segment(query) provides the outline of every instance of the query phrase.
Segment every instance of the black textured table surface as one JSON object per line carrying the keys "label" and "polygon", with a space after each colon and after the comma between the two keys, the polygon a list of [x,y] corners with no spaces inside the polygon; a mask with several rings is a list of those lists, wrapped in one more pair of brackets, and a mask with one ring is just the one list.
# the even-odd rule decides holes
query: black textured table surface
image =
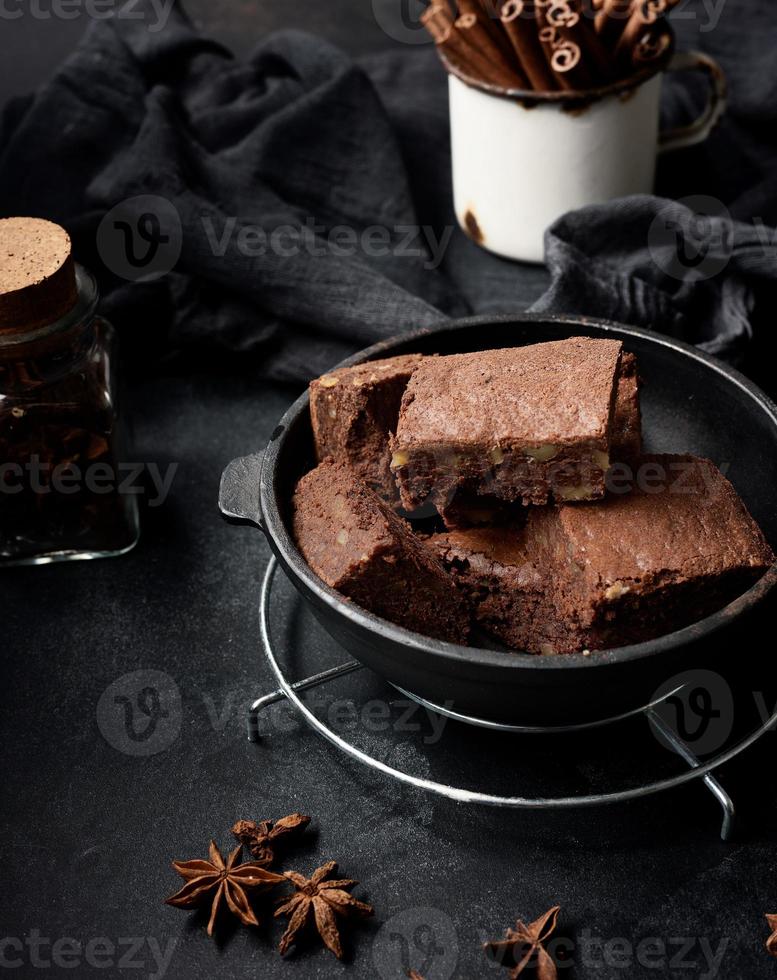
{"label": "black textured table surface", "polygon": [[[161,467],[178,464],[171,492],[163,506],[147,509],[141,545],[123,559],[6,572],[2,595],[4,683],[2,694],[4,885],[0,901],[7,963],[68,962],[56,940],[74,939],[79,976],[100,973],[93,963],[111,962],[116,976],[130,936],[138,945],[133,976],[197,977],[289,976],[398,976],[403,947],[431,978],[493,975],[478,946],[520,916],[536,915],[557,902],[564,908],[560,934],[576,943],[574,975],[584,977],[657,976],[653,963],[663,963],[663,976],[768,977],[773,966],[763,952],[765,912],[774,898],[773,735],[721,778],[740,806],[739,836],[726,845],[718,839],[720,812],[702,785],[625,806],[560,814],[495,811],[447,802],[368,773],[307,731],[282,705],[268,713],[260,745],[247,742],[243,716],[250,701],[274,686],[259,649],[258,591],[268,552],[259,532],[224,525],[215,510],[219,477],[227,460],[263,445],[294,392],[229,376],[162,377],[134,387],[132,401],[139,455]],[[227,848],[234,819],[283,815],[297,809],[315,815],[315,833],[292,861],[304,871],[334,857],[378,909],[375,920],[353,938],[351,961],[343,967],[325,952],[309,952],[283,964],[273,950],[279,928],[228,931],[218,946],[205,936],[203,920],[160,904],[179,885],[168,861],[205,856],[211,835]],[[380,737],[362,706],[398,698],[369,677],[357,677],[332,689],[336,712],[358,712],[343,733],[366,741],[384,760],[434,778],[445,765],[446,740],[456,753],[468,751],[458,725],[444,731],[428,760],[423,735],[398,722]],[[554,762],[533,740],[510,737],[502,746],[471,736],[485,772],[497,768],[507,791],[521,792],[536,765],[552,775]],[[168,717],[150,721],[136,705],[141,688],[162,685],[175,693]],[[298,629],[307,656],[316,659],[320,635],[307,620]],[[118,694],[134,704],[128,725],[111,705]],[[705,972],[704,962],[723,951],[720,972]],[[555,744],[560,764],[567,750],[563,738]],[[338,662],[328,648],[321,665]]]}
{"label": "black textured table surface", "polygon": [[[0,968],[18,976],[244,977],[398,977],[411,965],[430,980],[508,975],[484,957],[479,945],[515,922],[561,904],[560,934],[569,953],[561,976],[768,978],[775,967],[764,951],[766,912],[776,911],[773,734],[720,777],[739,805],[738,835],[729,844],[719,841],[720,812],[701,784],[625,806],[554,814],[492,810],[449,802],[367,772],[306,730],[282,704],[267,713],[260,744],[247,742],[243,717],[250,701],[274,686],[260,652],[258,592],[269,552],[259,532],[226,527],[216,509],[219,476],[229,459],[262,447],[295,391],[237,375],[158,375],[132,385],[128,410],[134,421],[138,459],[175,469],[170,493],[159,507],[146,500],[143,537],[135,551],[121,559],[7,571],[0,586],[4,859],[1,904]],[[282,962],[275,951],[280,925],[220,930],[218,944],[206,937],[203,918],[161,904],[180,885],[169,860],[205,857],[210,837],[229,849],[231,824],[238,818],[278,817],[295,809],[314,815],[313,830],[287,864],[305,872],[332,858],[376,907],[376,917],[350,937],[344,965],[317,947]],[[563,738],[540,748],[533,739],[468,734],[454,724],[429,737],[396,718],[402,699],[371,677],[356,675],[331,693],[342,729],[387,762],[433,778],[450,778],[468,751],[501,789],[520,792],[528,779],[552,779],[555,752],[560,769],[569,749]],[[300,19],[357,49],[388,43],[361,5],[325,21],[301,1],[293,5],[266,4],[260,29]],[[336,663],[337,653],[281,587],[277,616],[287,615],[307,662]],[[211,5],[204,25],[233,40],[255,5]],[[58,58],[66,31],[33,51],[24,69],[27,88]],[[167,690],[167,715],[144,714],[137,699],[145,686]],[[598,745],[598,763],[622,755],[623,744]],[[394,702],[390,723],[375,725],[388,701]],[[24,27],[11,56],[20,60]],[[587,774],[594,785],[604,778],[600,771]],[[3,91],[20,89],[18,76]]]}

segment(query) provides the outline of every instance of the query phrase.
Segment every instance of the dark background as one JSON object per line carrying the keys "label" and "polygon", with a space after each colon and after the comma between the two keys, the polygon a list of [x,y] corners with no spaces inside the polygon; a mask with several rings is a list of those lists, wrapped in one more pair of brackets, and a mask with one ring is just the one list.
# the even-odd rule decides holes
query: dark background
{"label": "dark background", "polygon": [[[26,945],[19,968],[0,967],[15,976],[152,976],[155,970],[148,939],[176,944],[166,977],[377,976],[372,950],[409,944],[417,969],[429,949],[428,978],[501,976],[478,949],[481,940],[498,935],[518,917],[533,917],[561,903],[560,934],[579,944],[587,928],[604,941],[657,938],[672,950],[654,969],[601,957],[585,963],[579,953],[564,977],[703,977],[702,943],[727,945],[719,975],[733,980],[774,976],[775,964],[764,954],[764,912],[775,911],[774,736],[720,777],[740,805],[739,836],[729,845],[718,841],[719,812],[701,785],[627,806],[559,814],[492,811],[453,804],[370,776],[280,712],[269,715],[270,736],[258,747],[245,740],[243,714],[249,700],[272,687],[259,647],[257,595],[268,550],[258,533],[225,527],[215,510],[219,476],[229,459],[263,446],[296,391],[243,376],[202,370],[192,373],[162,373],[131,385],[126,413],[133,419],[138,459],[179,465],[172,492],[162,507],[146,510],[141,544],[125,559],[7,571],[0,586],[3,882],[0,898],[0,933],[15,940],[45,937],[38,962]],[[277,817],[296,809],[313,814],[316,829],[288,865],[307,871],[333,857],[376,906],[376,919],[349,945],[353,955],[344,967],[318,949],[282,963],[273,949],[279,928],[222,930],[219,945],[205,937],[202,919],[161,904],[180,884],[168,861],[205,856],[211,836],[228,849],[230,825],[239,817]],[[435,778],[455,779],[458,759],[475,785],[478,767],[505,793],[553,787],[573,748],[568,741],[489,737],[450,729],[428,760],[416,735],[399,732],[385,738],[362,728],[353,735],[386,760]],[[200,26],[241,53],[273,27],[296,26],[319,32],[356,54],[396,44],[377,24],[373,9],[392,14],[389,2],[278,0],[189,0],[186,7]],[[116,681],[131,691],[136,671],[163,670],[181,699],[147,755],[132,756],[114,746],[99,713],[100,697]],[[27,18],[0,23],[0,98],[27,91],[43,80],[72,48],[87,23]],[[626,782],[645,778],[640,755],[629,772],[629,742],[596,741],[574,775],[599,787],[606,781],[609,759]],[[297,643],[312,663],[335,664],[338,655],[307,618],[294,619]],[[332,697],[397,698],[376,681],[358,677],[342,683]],[[51,942],[76,939],[74,968],[39,965],[51,958]],[[86,948],[102,937],[122,950],[102,955],[105,968],[88,965]],[[142,944],[131,962],[119,963],[130,936]],[[297,617],[299,610],[290,598],[277,609]],[[679,959],[683,936],[693,946]]]}
{"label": "dark background", "polygon": [[[316,33],[355,55],[384,49],[399,43],[381,29],[380,23],[391,24],[402,30],[401,6],[414,13],[422,6],[415,0],[336,0],[327,4],[309,0],[187,0],[183,5],[197,27],[203,32],[223,42],[239,55],[246,55],[256,42],[269,32],[279,28],[295,27]],[[67,56],[86,29],[88,16],[81,14],[71,19],[25,17],[0,23],[3,48],[0,69],[0,96],[5,100],[9,95],[26,93],[42,81]],[[51,10],[51,0],[40,0],[37,7],[44,13]]]}

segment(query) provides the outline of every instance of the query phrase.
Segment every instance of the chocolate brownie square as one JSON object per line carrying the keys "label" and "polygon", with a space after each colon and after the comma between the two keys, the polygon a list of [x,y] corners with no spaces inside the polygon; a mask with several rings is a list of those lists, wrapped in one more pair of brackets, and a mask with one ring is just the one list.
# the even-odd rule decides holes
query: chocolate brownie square
{"label": "chocolate brownie square", "polygon": [[441,357],[422,362],[413,374],[403,397],[396,434],[391,440],[392,464],[404,508],[412,510],[430,500],[443,511],[458,490],[526,504],[543,504],[551,500],[579,500],[603,497],[612,441],[614,408],[622,345],[619,341],[576,338],[542,344]]}
{"label": "chocolate brownie square", "polygon": [[511,647],[537,653],[568,653],[607,648],[647,640],[694,623],[727,604],[754,584],[775,561],[774,554],[732,486],[711,462],[691,456],[642,456],[606,500],[583,504],[529,509],[523,528],[474,529],[433,536],[429,543],[471,603],[476,620]]}
{"label": "chocolate brownie square", "polygon": [[[640,391],[636,357],[632,354],[623,352],[622,356],[613,411],[611,462],[622,462],[630,460],[639,455],[642,449]],[[439,508],[446,528],[453,530],[517,522],[522,522],[521,504],[512,504],[493,495],[480,493],[465,483],[458,486],[449,500]]]}
{"label": "chocolate brownie square", "polygon": [[412,372],[421,363],[422,355],[412,354],[362,364],[333,371],[312,382],[309,387],[311,419],[318,461],[328,456],[347,461],[364,482],[388,501],[398,501],[398,490],[389,468],[390,456],[388,445],[389,434],[395,430],[402,396]]}
{"label": "chocolate brownie square", "polygon": [[555,567],[565,569],[557,591],[557,602],[569,629],[568,648],[598,649],[643,641],[686,626],[714,613],[752,586],[775,561],[775,555],[732,485],[711,461],[688,455],[643,455],[633,466],[630,475],[619,483],[613,478],[607,500],[581,508],[563,507],[538,517],[529,533]]}
{"label": "chocolate brownie square", "polygon": [[465,643],[469,629],[469,616],[466,604],[437,559],[412,532],[407,523],[401,518],[343,462],[328,458],[298,481],[293,498],[293,531],[298,547],[313,571],[328,585],[358,605],[405,628],[452,642]]}

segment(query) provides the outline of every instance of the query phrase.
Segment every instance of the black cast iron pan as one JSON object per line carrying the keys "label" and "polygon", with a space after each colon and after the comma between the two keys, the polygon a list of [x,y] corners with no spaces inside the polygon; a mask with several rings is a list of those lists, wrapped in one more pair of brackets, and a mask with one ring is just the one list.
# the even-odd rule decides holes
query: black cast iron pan
{"label": "black cast iron pan", "polygon": [[[581,655],[533,656],[500,649],[465,647],[437,641],[403,629],[357,607],[326,586],[309,568],[290,536],[289,503],[296,480],[315,464],[307,393],[283,415],[265,452],[233,461],[223,474],[219,508],[229,521],[254,524],[263,531],[282,568],[325,628],[351,655],[405,691],[466,716],[521,725],[566,725],[614,716],[650,702],[666,679],[695,666],[710,666],[726,658],[742,658],[745,637],[755,636],[775,606],[765,600],[777,583],[776,565],[747,593],[721,611],[692,626],[645,643]],[[725,471],[777,551],[777,406],[735,370],[689,346],[664,336],[611,322],[581,318],[523,314],[516,316],[483,317],[448,323],[384,341],[349,359],[340,366],[410,352],[445,354],[528,344],[577,336],[621,338],[626,350],[636,354],[645,384],[642,397],[645,446],[650,452],[688,452],[709,458]],[[769,656],[769,651],[754,649],[751,656]]]}

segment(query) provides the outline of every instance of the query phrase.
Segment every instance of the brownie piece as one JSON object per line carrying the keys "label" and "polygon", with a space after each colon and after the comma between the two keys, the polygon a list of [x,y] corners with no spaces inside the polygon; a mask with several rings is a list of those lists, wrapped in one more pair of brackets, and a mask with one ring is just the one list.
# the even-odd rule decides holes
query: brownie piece
{"label": "brownie piece", "polygon": [[636,357],[632,353],[623,352],[621,360],[621,365],[618,379],[614,412],[611,455],[612,461],[625,461],[633,459],[641,453],[642,447],[640,393],[640,383]]}
{"label": "brownie piece", "polygon": [[314,572],[327,584],[358,605],[408,629],[452,642],[465,643],[469,629],[469,615],[464,601],[437,559],[412,532],[406,522],[401,518],[343,462],[328,458],[298,481],[293,498],[293,531],[298,547]]}
{"label": "brownie piece", "polygon": [[395,431],[402,396],[412,372],[422,361],[422,355],[412,354],[362,364],[333,371],[312,382],[309,387],[311,419],[318,461],[328,456],[347,461],[361,478],[385,499],[391,501],[398,501],[398,490],[389,468],[390,456],[388,445],[389,433]]}
{"label": "brownie piece", "polygon": [[507,527],[479,527],[433,535],[426,544],[442,561],[459,590],[467,597],[474,619],[485,629],[510,647],[532,653],[555,650],[550,644],[558,642],[563,626],[557,622],[552,590],[553,582],[546,569],[535,561],[524,528]]}
{"label": "brownie piece", "polygon": [[476,620],[510,646],[537,653],[569,653],[640,642],[689,625],[720,609],[750,587],[775,561],[774,554],[730,483],[711,462],[694,456],[641,456],[628,477],[605,500],[574,506],[532,508],[521,529],[477,529],[434,536],[429,543],[471,602]]}
{"label": "brownie piece", "polygon": [[[641,426],[640,391],[636,357],[632,354],[623,352],[622,356],[613,411],[611,457],[611,462],[624,462],[633,459],[640,454],[642,446]],[[521,513],[523,509],[520,503],[512,504],[493,495],[480,493],[465,483],[457,487],[450,498],[440,508],[440,514],[447,528],[452,530],[522,521]]]}
{"label": "brownie piece", "polygon": [[604,496],[604,476],[609,465],[617,378],[621,359],[620,341],[575,338],[523,347],[448,356],[422,362],[412,376],[403,397],[396,434],[391,440],[392,465],[404,508],[412,510],[430,500],[443,512],[458,490],[526,504],[546,504],[550,499],[579,500]]}
{"label": "brownie piece", "polygon": [[577,512],[575,508],[563,507],[538,521],[531,533],[547,538],[555,565],[564,564],[567,573],[558,594],[561,609],[566,609],[572,647],[596,649],[638,642],[687,626],[717,611],[752,586],[775,561],[775,556],[732,485],[711,461],[687,455],[642,456],[632,467],[633,476],[619,485],[613,479],[607,500]]}

